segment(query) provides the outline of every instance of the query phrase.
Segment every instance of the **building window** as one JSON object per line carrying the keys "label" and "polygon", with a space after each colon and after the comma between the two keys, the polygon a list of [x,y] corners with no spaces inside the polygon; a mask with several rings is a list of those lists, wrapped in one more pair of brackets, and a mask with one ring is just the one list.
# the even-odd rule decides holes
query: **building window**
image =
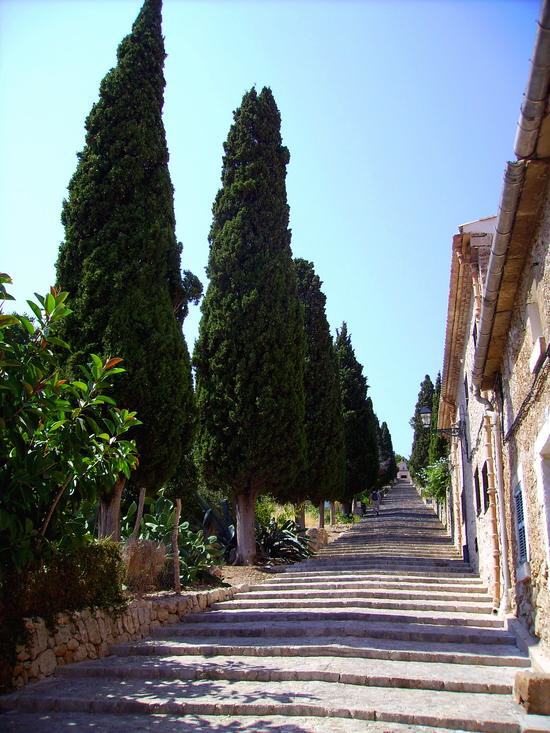
{"label": "building window", "polygon": [[524,513],[523,499],[523,495],[521,483],[518,483],[515,488],[514,493],[515,514],[516,522],[516,529],[518,545],[518,565],[522,565],[527,562],[528,558],[527,543],[527,538]]}
{"label": "building window", "polygon": [[532,302],[527,304],[527,317],[531,339],[531,343],[532,349],[529,364],[531,373],[537,372],[543,360],[546,350],[546,343],[543,332],[538,302]]}
{"label": "building window", "polygon": [[474,349],[477,345],[477,333],[478,335],[477,326],[477,322],[474,322],[473,330],[472,333],[474,345]]}
{"label": "building window", "polygon": [[464,381],[464,393],[466,408],[468,407],[469,399],[468,381],[467,376],[465,376]]}
{"label": "building window", "polygon": [[485,513],[489,506],[488,480],[488,471],[487,462],[485,462],[482,469],[482,477],[483,499],[483,509]]}
{"label": "building window", "polygon": [[479,516],[482,510],[481,499],[480,483],[479,476],[479,471],[477,467],[474,474],[475,499],[476,505],[476,515]]}

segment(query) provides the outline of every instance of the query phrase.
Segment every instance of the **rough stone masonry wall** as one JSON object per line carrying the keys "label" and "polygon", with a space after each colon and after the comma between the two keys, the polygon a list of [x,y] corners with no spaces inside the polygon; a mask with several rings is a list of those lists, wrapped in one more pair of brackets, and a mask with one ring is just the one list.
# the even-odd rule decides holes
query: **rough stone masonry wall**
{"label": "rough stone masonry wall", "polygon": [[[550,386],[547,372],[539,380],[540,389],[536,398],[532,400],[519,427],[504,445],[504,461],[506,524],[510,554],[510,567],[513,609],[529,630],[550,647],[550,601],[548,551],[544,518],[538,492],[535,466],[534,443],[550,411]],[[546,193],[544,213],[534,239],[532,251],[526,263],[516,298],[514,311],[503,361],[504,433],[508,431],[534,381],[529,365],[532,347],[527,318],[526,304],[534,299],[538,301],[541,319],[548,344],[550,317],[550,206],[550,188]],[[515,485],[514,477],[519,469],[522,475],[531,577],[523,582],[518,581],[518,570],[516,560],[518,556],[513,492]]]}
{"label": "rough stone masonry wall", "polygon": [[26,619],[27,642],[17,647],[17,663],[14,669],[13,686],[19,688],[28,683],[52,675],[58,667],[69,663],[106,656],[110,653],[110,645],[140,639],[150,634],[151,629],[160,625],[176,623],[186,614],[203,610],[214,603],[232,598],[238,590],[246,590],[247,586],[235,586],[171,596],[133,600],[123,612],[118,615],[111,611],[86,609],[80,612],[58,614],[55,622],[50,629],[43,618]]}

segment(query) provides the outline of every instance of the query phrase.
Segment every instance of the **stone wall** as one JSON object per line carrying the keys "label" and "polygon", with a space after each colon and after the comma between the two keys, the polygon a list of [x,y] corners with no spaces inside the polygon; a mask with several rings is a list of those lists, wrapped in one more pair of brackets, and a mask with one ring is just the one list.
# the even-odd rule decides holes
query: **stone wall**
{"label": "stone wall", "polygon": [[111,611],[86,609],[80,612],[58,614],[55,622],[50,629],[43,618],[26,619],[27,642],[17,647],[17,661],[13,675],[13,686],[19,688],[30,682],[42,679],[53,674],[58,667],[66,664],[109,655],[111,645],[140,639],[149,635],[152,628],[162,625],[176,623],[186,614],[203,610],[214,603],[232,598],[240,590],[247,590],[247,586],[236,586],[183,594],[133,600],[124,611],[118,614]]}
{"label": "stone wall", "polygon": [[[540,457],[536,455],[536,441],[550,418],[550,386],[548,376],[548,359],[537,375],[533,373],[529,363],[533,349],[527,304],[537,302],[547,346],[550,338],[550,248],[550,189],[546,191],[545,206],[523,273],[518,290],[503,360],[502,378],[503,386],[503,421],[502,430],[504,438],[503,459],[504,464],[506,521],[510,553],[509,562],[512,608],[530,631],[550,647],[550,630],[549,543],[548,530],[550,507],[545,499],[545,492],[538,474]],[[520,566],[517,560],[518,555],[514,490],[519,480],[522,484],[528,548],[528,565]]]}

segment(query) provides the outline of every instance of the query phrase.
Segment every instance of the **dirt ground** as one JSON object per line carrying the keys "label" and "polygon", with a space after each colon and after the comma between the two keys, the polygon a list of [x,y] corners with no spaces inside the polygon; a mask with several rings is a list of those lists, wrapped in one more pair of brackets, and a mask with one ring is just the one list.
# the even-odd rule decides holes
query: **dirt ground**
{"label": "dirt ground", "polygon": [[242,584],[258,584],[274,578],[274,573],[261,566],[235,566],[227,565],[220,568],[219,571],[224,582],[234,586]]}
{"label": "dirt ground", "polygon": [[[228,565],[220,567],[218,572],[223,581],[231,585],[250,584],[258,584],[272,579],[276,574],[284,571],[285,566],[276,566],[272,567],[258,566],[235,566]],[[329,544],[350,527],[350,525],[325,526],[328,536]]]}

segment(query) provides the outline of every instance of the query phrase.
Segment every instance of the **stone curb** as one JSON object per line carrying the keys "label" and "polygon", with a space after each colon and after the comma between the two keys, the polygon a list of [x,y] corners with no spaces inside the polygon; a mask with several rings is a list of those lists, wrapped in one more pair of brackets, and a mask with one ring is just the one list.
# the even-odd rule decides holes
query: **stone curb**
{"label": "stone curb", "polygon": [[234,586],[153,598],[133,599],[123,612],[118,614],[111,610],[89,608],[76,612],[58,614],[53,629],[48,628],[45,620],[39,617],[25,619],[24,623],[28,634],[26,643],[16,646],[17,661],[13,671],[12,683],[15,688],[20,688],[27,684],[53,675],[57,668],[70,663],[107,656],[114,644],[138,640],[150,635],[153,629],[163,626],[178,623],[186,614],[199,612],[218,602],[232,599],[236,593],[249,590],[249,584]]}

